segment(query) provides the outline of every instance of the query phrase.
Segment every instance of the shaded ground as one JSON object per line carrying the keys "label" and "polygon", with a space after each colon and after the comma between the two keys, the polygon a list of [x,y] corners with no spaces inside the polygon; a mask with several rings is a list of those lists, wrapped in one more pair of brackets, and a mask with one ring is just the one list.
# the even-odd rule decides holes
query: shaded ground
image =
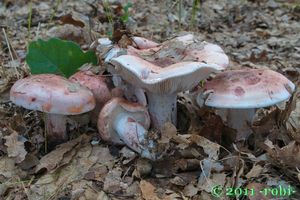
{"label": "shaded ground", "polygon": [[[225,188],[219,197],[213,197],[212,190],[213,186],[250,188],[256,194],[235,198],[252,200],[269,199],[279,199],[280,194],[266,197],[258,191],[264,188],[292,186],[296,192],[290,197],[281,197],[281,199],[300,199],[299,179],[300,161],[300,94],[296,92],[290,102],[285,105],[260,110],[253,129],[255,133],[245,144],[233,144],[232,139],[234,131],[225,126],[220,118],[212,110],[204,108],[200,109],[193,103],[193,96],[183,95],[179,98],[182,107],[181,111],[182,127],[184,115],[191,120],[189,130],[183,135],[170,125],[166,128],[161,144],[166,146],[166,157],[163,161],[151,162],[140,158],[125,147],[115,147],[103,143],[98,137],[96,128],[92,126],[72,129],[69,142],[61,145],[54,150],[45,148],[44,144],[42,114],[14,106],[9,100],[8,92],[11,85],[18,79],[29,73],[25,63],[26,47],[29,41],[39,38],[60,37],[78,42],[84,50],[88,48],[96,38],[107,36],[111,30],[107,18],[108,14],[114,17],[123,15],[122,8],[130,1],[109,1],[110,12],[105,11],[102,1],[23,1],[5,0],[0,2],[0,25],[1,29],[0,40],[0,135],[2,139],[0,143],[0,189],[1,199],[171,199],[230,199],[226,194]],[[178,10],[179,1],[143,1],[131,0],[132,6],[127,26],[132,34],[146,37],[160,42],[182,31],[194,31],[205,40],[219,44],[230,58],[230,68],[235,69],[248,67],[277,70],[299,86],[300,62],[300,1],[241,1],[209,0],[201,2],[200,8],[193,17],[193,1],[182,1],[181,15]],[[72,17],[63,18],[69,13]]]}

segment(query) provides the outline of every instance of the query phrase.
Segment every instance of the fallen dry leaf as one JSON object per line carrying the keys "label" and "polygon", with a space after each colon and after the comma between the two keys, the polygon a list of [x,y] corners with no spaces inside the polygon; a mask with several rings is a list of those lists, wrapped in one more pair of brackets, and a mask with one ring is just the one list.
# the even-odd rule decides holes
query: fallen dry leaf
{"label": "fallen dry leaf", "polygon": [[197,194],[198,192],[198,188],[197,188],[191,183],[186,186],[184,188],[183,192],[186,196],[191,197]]}
{"label": "fallen dry leaf", "polygon": [[40,160],[40,164],[36,166],[36,173],[43,169],[46,169],[47,171],[51,171],[59,167],[68,163],[76,153],[76,152],[81,145],[82,144],[86,143],[88,141],[89,137],[85,135],[81,135],[81,136],[75,139],[62,144],[57,147],[57,148],[46,155]]}
{"label": "fallen dry leaf", "polygon": [[[28,196],[31,199],[35,199],[40,200],[47,198],[52,198],[64,190],[70,183],[84,179],[85,175],[89,170],[97,161],[93,156],[91,158],[92,149],[93,147],[88,143],[84,144],[86,145],[81,145],[81,147],[75,151],[75,154],[70,162],[58,168],[53,168],[51,172],[44,175],[39,178],[38,181],[31,185]],[[87,136],[82,136],[85,137]]]}
{"label": "fallen dry leaf", "polygon": [[246,174],[246,176],[248,179],[253,178],[255,178],[259,176],[263,170],[263,167],[259,165],[254,165],[250,171]]}
{"label": "fallen dry leaf", "polygon": [[80,180],[82,181],[72,183],[72,190],[71,197],[72,199],[87,200],[108,200],[110,199],[107,194],[106,194],[102,191],[98,192],[95,187],[94,189],[93,187],[93,183],[90,181]]}
{"label": "fallen dry leaf", "polygon": [[137,157],[137,154],[126,146],[125,146],[120,150],[120,154],[124,157],[123,164],[127,164],[133,160]]}
{"label": "fallen dry leaf", "polygon": [[169,143],[171,139],[176,137],[177,133],[177,129],[176,128],[172,123],[168,122],[166,123],[165,123],[161,131],[162,133],[161,139],[157,142],[162,143]]}
{"label": "fallen dry leaf", "polygon": [[191,141],[197,144],[197,145],[202,147],[204,151],[209,157],[210,158],[216,160],[218,159],[220,149],[220,145],[216,143],[212,142],[204,137],[197,135],[193,134],[191,138]]}
{"label": "fallen dry leaf", "polygon": [[275,161],[278,164],[282,166],[288,166],[294,168],[300,168],[300,146],[295,141],[291,141],[289,144],[281,148],[276,145],[275,145],[270,141],[268,139],[268,142],[265,142],[266,146],[266,150],[271,159]]}
{"label": "fallen dry leaf", "polygon": [[174,177],[173,180],[172,178],[170,182],[175,185],[182,186],[184,186],[188,184],[187,182],[183,180],[184,179],[178,176]]}
{"label": "fallen dry leaf", "polygon": [[105,177],[103,189],[105,192],[112,193],[117,193],[121,191],[122,191],[121,184],[122,180],[121,177],[122,173],[122,169],[120,168],[115,168],[108,172],[108,173],[106,177]]}
{"label": "fallen dry leaf", "polygon": [[[207,159],[203,159],[205,160],[201,161],[201,167],[202,171],[198,180],[198,188],[207,192],[211,192],[213,186],[218,185],[224,186],[225,184],[226,178],[226,174],[224,173],[220,173],[224,168],[220,163]],[[213,174],[212,174],[212,171],[218,172]]]}
{"label": "fallen dry leaf", "polygon": [[21,170],[15,165],[15,161],[13,159],[6,156],[2,156],[0,160],[0,171],[1,179],[0,177],[1,182],[3,182],[10,179],[14,176],[20,174]]}
{"label": "fallen dry leaf", "polygon": [[11,135],[3,137],[6,139],[5,145],[7,146],[7,152],[9,157],[13,157],[14,158],[16,163],[19,163],[23,161],[24,160],[27,153],[24,146],[24,141],[19,141],[19,137],[18,133],[14,131]]}
{"label": "fallen dry leaf", "polygon": [[150,183],[144,180],[141,180],[140,183],[140,187],[142,194],[143,198],[146,200],[159,200],[159,199],[155,192],[156,188]]}
{"label": "fallen dry leaf", "polygon": [[74,19],[72,15],[72,14],[69,13],[69,14],[64,15],[59,18],[60,21],[64,24],[72,24],[72,25],[81,27],[81,28],[85,26],[85,25],[84,21],[86,20],[81,21],[81,19]]}

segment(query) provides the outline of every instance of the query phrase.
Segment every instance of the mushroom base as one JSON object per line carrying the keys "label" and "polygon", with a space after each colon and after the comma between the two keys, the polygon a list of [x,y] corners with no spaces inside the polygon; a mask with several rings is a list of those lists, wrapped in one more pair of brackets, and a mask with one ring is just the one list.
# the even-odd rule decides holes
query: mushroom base
{"label": "mushroom base", "polygon": [[177,121],[177,94],[156,94],[149,92],[147,92],[148,103],[149,113],[150,114],[152,127],[161,130],[166,122],[172,122],[176,127]]}
{"label": "mushroom base", "polygon": [[56,145],[64,142],[67,141],[68,137],[66,130],[67,118],[67,117],[63,115],[53,114],[45,114],[45,124],[46,136],[48,143],[52,145]]}
{"label": "mushroom base", "polygon": [[254,108],[252,109],[227,109],[227,122],[228,126],[236,130],[237,131],[236,140],[237,141],[241,141],[247,139],[252,132],[251,126],[252,124],[253,119],[255,115],[255,110]]}

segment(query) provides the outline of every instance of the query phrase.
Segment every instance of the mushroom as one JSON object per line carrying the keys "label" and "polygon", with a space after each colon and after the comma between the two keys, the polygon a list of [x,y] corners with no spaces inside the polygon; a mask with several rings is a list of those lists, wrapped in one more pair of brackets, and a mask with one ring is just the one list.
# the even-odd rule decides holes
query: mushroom
{"label": "mushroom", "polygon": [[40,111],[45,113],[45,127],[47,135],[47,140],[52,144],[57,144],[66,141],[68,138],[66,130],[68,115],[76,115],[90,111],[95,108],[95,100],[91,91],[81,86],[77,83],[73,83],[63,77],[52,74],[41,74],[39,75],[34,75],[17,81],[12,87],[10,91],[10,100],[17,105],[27,109]]}
{"label": "mushroom", "polygon": [[199,81],[207,78],[212,71],[224,69],[218,65],[199,63],[201,62],[183,62],[171,65],[165,68],[160,67],[135,56],[127,55],[123,55],[111,60],[113,70],[120,74],[124,80],[138,87],[145,89],[146,91],[148,101],[148,105],[153,127],[154,127],[160,130],[166,122],[171,122],[176,125],[177,115],[177,93],[183,91],[189,90],[197,85]]}
{"label": "mushroom", "polygon": [[[160,130],[166,122],[171,122],[176,126],[177,116],[177,93],[191,89],[197,85],[201,80],[205,79],[213,72],[217,70],[222,70],[226,68],[228,64],[228,58],[220,48],[205,48],[209,43],[197,41],[191,34],[175,38],[164,43],[151,52],[151,48],[146,51],[132,48],[130,55],[122,55],[111,59],[107,66],[109,73],[121,75],[122,79],[136,87],[146,90],[149,111],[153,127]],[[211,59],[214,56],[221,58],[217,59],[218,63],[216,63]]]}
{"label": "mushroom", "polygon": [[[112,79],[115,87],[120,89],[124,91],[124,94],[127,100],[140,103],[142,105],[146,106],[147,102],[146,97],[143,90],[132,85],[124,82],[120,76],[118,74],[112,73],[113,76]],[[99,39],[98,40],[98,44],[97,51],[100,52],[100,58],[105,60],[103,61],[108,62],[113,58],[122,55],[127,54],[126,50],[116,45],[113,45],[112,41],[111,41],[107,38],[101,38]],[[148,48],[153,47],[159,44],[141,37],[132,37],[133,42],[134,46],[140,49],[148,47]]]}
{"label": "mushroom", "polygon": [[101,75],[97,75],[95,74],[91,71],[87,70],[88,71],[80,71],[76,73],[69,78],[70,81],[79,83],[83,86],[87,87],[90,91],[91,90],[94,96],[96,101],[96,105],[95,109],[91,112],[91,116],[92,122],[96,124],[99,113],[104,104],[111,99],[113,95],[123,96],[122,91],[121,93],[116,91],[118,89],[114,88],[113,88],[112,84],[109,79],[105,76]]}
{"label": "mushroom", "polygon": [[[237,135],[236,140],[239,141],[246,139],[252,133],[251,126],[255,113],[255,109],[258,108],[267,107],[283,101],[289,98],[295,89],[295,85],[284,76],[272,70],[252,69],[247,69],[245,70],[237,70],[227,71],[219,74],[214,78],[206,83],[204,86],[204,92],[207,96],[204,104],[207,106],[223,109],[227,109],[227,123],[229,127],[237,130]],[[197,98],[198,104],[201,104],[201,94],[199,94]]]}
{"label": "mushroom", "polygon": [[128,147],[137,152],[143,157],[155,160],[155,156],[150,152],[149,148],[152,144],[147,145],[147,131],[150,125],[150,118],[146,108],[140,104],[127,101],[121,98],[114,98],[107,102],[102,109],[99,115],[98,122],[98,128],[100,135],[103,140],[111,142],[115,144],[126,144]]}

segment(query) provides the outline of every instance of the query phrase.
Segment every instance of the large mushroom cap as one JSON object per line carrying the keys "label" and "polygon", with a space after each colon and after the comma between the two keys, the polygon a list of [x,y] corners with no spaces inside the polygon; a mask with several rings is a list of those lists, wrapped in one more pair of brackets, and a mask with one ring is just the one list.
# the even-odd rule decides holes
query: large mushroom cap
{"label": "large mushroom cap", "polygon": [[86,88],[81,86],[77,83],[73,83],[63,77],[57,75],[51,74],[41,74],[39,75],[33,75],[27,78],[21,79],[16,82],[11,89],[10,94],[10,100],[17,105],[21,106],[27,109],[40,111],[48,113],[66,115],[74,115],[84,113],[94,109],[95,105],[95,100],[91,91]]}
{"label": "large mushroom cap", "polygon": [[101,58],[104,58],[105,62],[109,62],[113,58],[126,54],[140,57],[145,60],[161,67],[165,67],[179,62],[194,61],[218,65],[223,69],[227,67],[229,63],[229,59],[228,58],[220,46],[206,42],[201,40],[197,37],[192,34],[186,34],[186,35],[175,37],[160,44],[142,37],[132,37],[133,42],[132,46],[128,45],[126,49],[121,48],[117,45],[113,45],[111,41],[106,38],[102,38],[98,40],[99,45],[97,48],[101,55]]}
{"label": "large mushroom cap", "polygon": [[289,98],[294,90],[296,86],[284,76],[276,72],[271,70],[250,69],[248,70],[237,70],[227,71],[219,74],[212,80],[207,82],[204,87],[205,90],[210,93],[204,104],[208,106],[219,108],[231,108],[235,109],[252,108],[257,108],[270,106],[285,100]]}
{"label": "large mushroom cap", "polygon": [[219,65],[200,63],[202,62],[182,62],[171,65],[167,67],[162,68],[147,61],[139,57],[130,55],[123,55],[109,61],[113,64],[108,66],[109,70],[115,73],[120,75],[126,81],[136,86],[144,89],[151,92],[163,94],[170,94],[183,91],[188,90],[197,85],[199,81],[204,79],[208,77],[210,73],[217,70],[222,69]]}
{"label": "large mushroom cap", "polygon": [[106,103],[104,107],[102,109],[99,115],[98,122],[98,129],[103,140],[118,144],[123,144],[123,143],[117,133],[114,129],[113,127],[113,123],[116,118],[119,114],[125,113],[133,116],[135,121],[141,124],[145,129],[149,129],[150,125],[150,118],[146,108],[137,103],[133,103],[121,98],[113,98],[113,99]]}
{"label": "large mushroom cap", "polygon": [[[127,54],[137,56],[142,58],[145,60],[161,67],[165,67],[179,62],[189,62],[187,61],[202,62],[208,64],[219,65],[220,69],[226,69],[229,63],[229,59],[220,46],[203,41],[191,34],[187,34],[182,36],[176,37],[166,41],[160,44],[155,43],[150,45],[147,39],[143,39],[146,40],[144,45],[140,44],[143,48],[128,46],[127,49]],[[139,44],[143,42],[139,42]]]}

